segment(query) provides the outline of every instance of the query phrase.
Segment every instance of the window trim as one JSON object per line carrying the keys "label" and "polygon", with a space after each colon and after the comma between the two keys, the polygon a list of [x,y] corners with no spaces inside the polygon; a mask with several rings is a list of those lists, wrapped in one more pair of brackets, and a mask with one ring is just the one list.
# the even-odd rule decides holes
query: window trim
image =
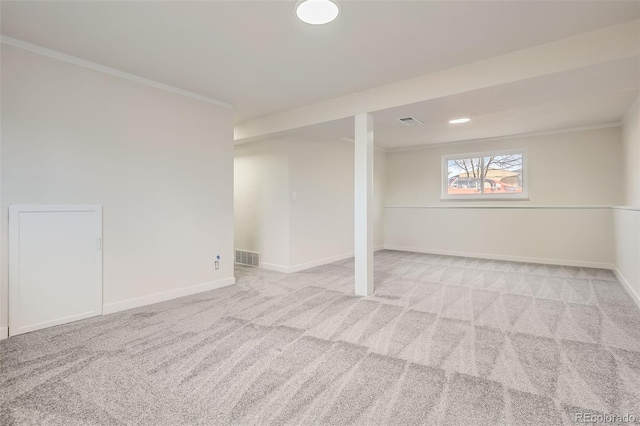
{"label": "window trim", "polygon": [[[512,149],[510,150],[497,150],[456,154],[447,154],[442,156],[441,167],[441,201],[460,201],[505,200],[518,201],[528,200],[528,183],[529,179],[528,174],[528,159],[527,151],[523,149]],[[448,160],[475,158],[481,158],[489,156],[506,155],[511,155],[514,154],[522,154],[522,192],[514,194],[470,194],[466,195],[458,194],[448,194],[447,191],[449,179],[448,176]]]}

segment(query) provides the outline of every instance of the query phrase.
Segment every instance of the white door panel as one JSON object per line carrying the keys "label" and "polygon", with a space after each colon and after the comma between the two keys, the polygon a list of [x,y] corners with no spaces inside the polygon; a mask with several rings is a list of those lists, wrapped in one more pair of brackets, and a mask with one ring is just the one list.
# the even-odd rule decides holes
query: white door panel
{"label": "white door panel", "polygon": [[10,336],[101,314],[102,304],[101,206],[10,206],[10,263],[9,268]]}

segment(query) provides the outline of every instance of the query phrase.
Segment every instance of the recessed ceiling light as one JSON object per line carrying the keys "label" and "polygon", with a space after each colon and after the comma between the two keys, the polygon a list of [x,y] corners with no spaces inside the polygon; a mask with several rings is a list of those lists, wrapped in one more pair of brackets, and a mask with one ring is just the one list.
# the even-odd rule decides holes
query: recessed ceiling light
{"label": "recessed ceiling light", "polygon": [[319,25],[328,23],[336,19],[340,11],[337,3],[331,0],[299,0],[296,4],[295,8],[297,17],[304,22],[313,25]]}
{"label": "recessed ceiling light", "polygon": [[465,123],[470,121],[470,118],[459,118],[457,119],[453,119],[448,122],[451,124],[460,124]]}

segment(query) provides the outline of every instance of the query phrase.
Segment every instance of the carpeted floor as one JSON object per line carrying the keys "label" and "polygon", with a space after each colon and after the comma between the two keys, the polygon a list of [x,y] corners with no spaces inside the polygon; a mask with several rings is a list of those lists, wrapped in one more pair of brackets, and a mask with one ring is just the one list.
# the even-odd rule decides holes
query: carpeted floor
{"label": "carpeted floor", "polygon": [[176,300],[18,336],[0,342],[0,424],[102,425],[253,424],[326,424],[551,425],[570,424],[578,412],[640,415],[640,312],[610,271],[504,262],[400,252],[384,250],[375,254],[376,296],[361,298],[353,296],[353,258],[290,275],[248,268],[237,269],[238,285]]}

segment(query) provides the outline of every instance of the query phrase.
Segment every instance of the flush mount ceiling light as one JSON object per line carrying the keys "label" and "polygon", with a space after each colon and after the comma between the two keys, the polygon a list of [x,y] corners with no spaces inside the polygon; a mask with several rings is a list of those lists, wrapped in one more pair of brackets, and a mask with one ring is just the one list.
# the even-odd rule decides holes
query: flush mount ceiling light
{"label": "flush mount ceiling light", "polygon": [[466,123],[470,121],[470,118],[456,118],[458,119],[453,119],[448,122],[451,124],[459,124]]}
{"label": "flush mount ceiling light", "polygon": [[328,23],[336,19],[340,11],[337,3],[331,0],[299,0],[296,4],[295,8],[297,17],[304,22],[313,25],[319,25]]}

